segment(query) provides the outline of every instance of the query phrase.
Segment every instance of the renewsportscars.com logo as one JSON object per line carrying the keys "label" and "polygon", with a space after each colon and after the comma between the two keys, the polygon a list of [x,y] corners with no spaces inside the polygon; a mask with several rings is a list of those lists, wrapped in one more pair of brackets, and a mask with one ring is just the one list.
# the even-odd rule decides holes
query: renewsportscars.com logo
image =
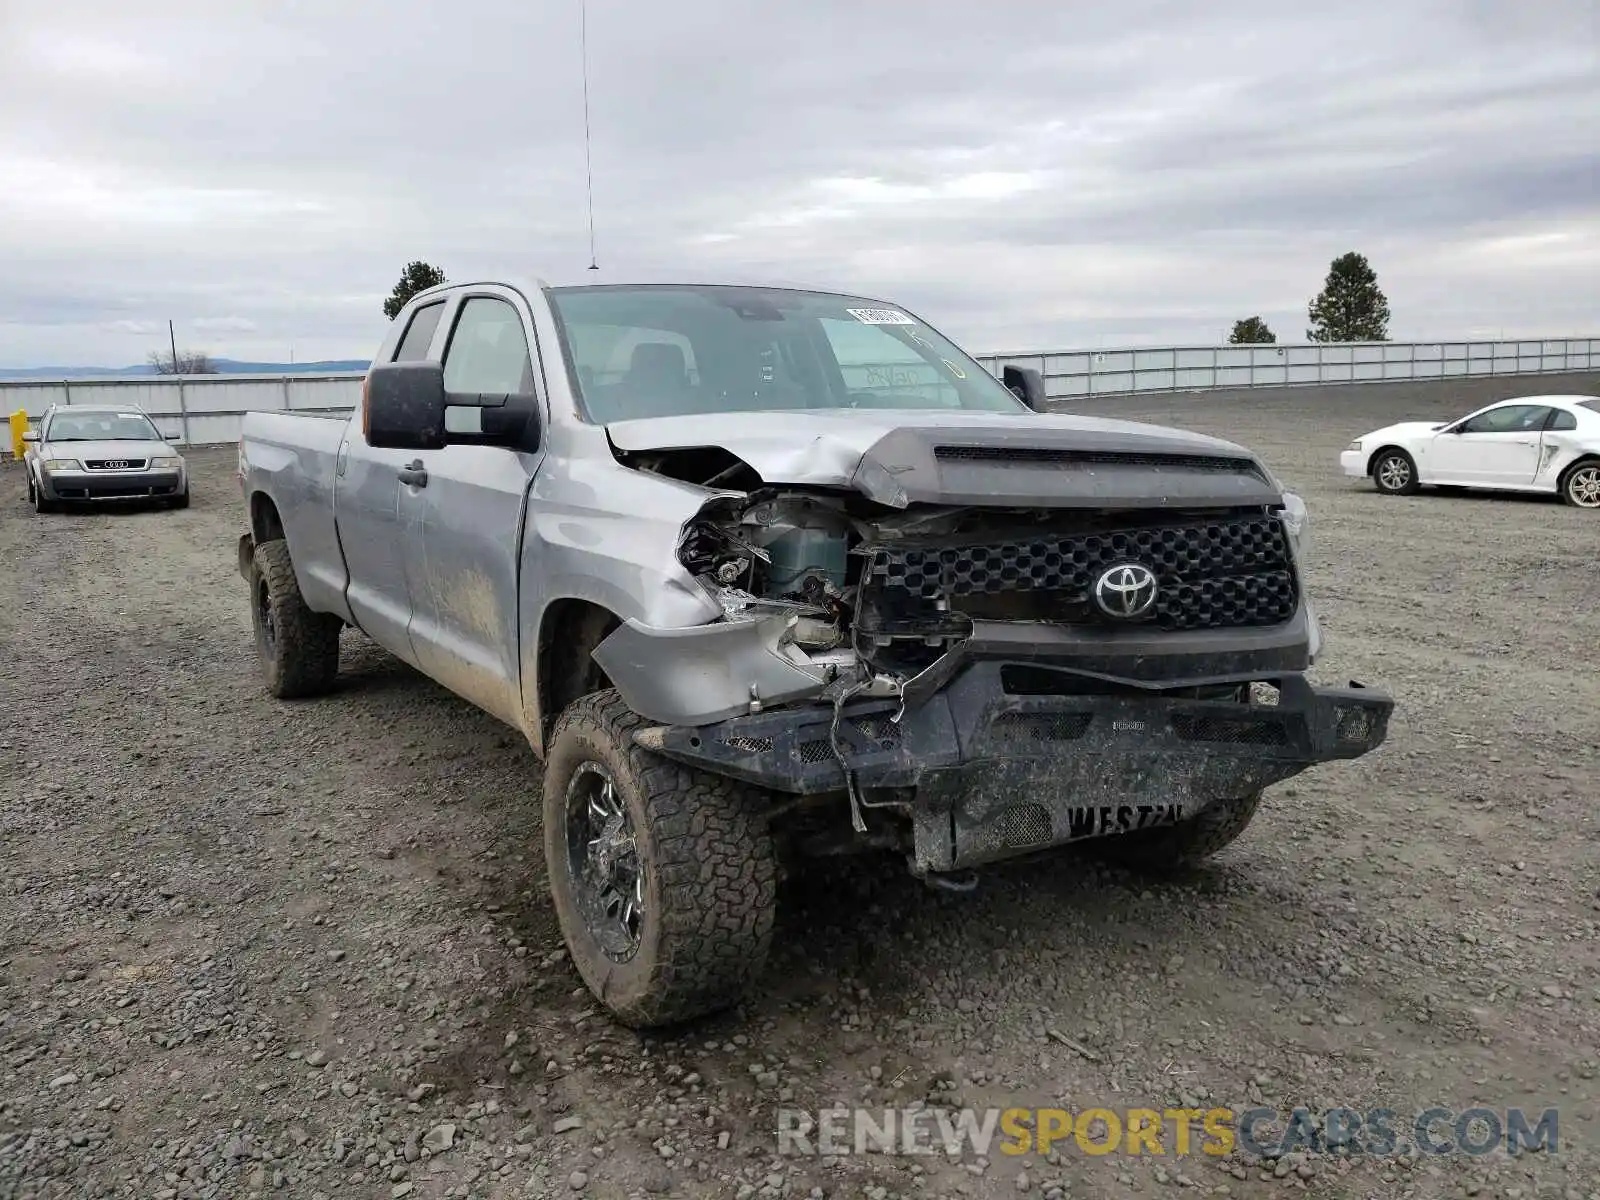
{"label": "renewsportscars.com logo", "polygon": [[865,1154],[944,1154],[950,1157],[1045,1154],[1072,1149],[1087,1155],[1224,1156],[1237,1152],[1261,1158],[1279,1158],[1293,1151],[1388,1156],[1486,1155],[1498,1149],[1558,1152],[1558,1109],[1547,1109],[1532,1119],[1521,1109],[1472,1108],[1460,1112],[1440,1105],[1403,1117],[1394,1110],[1337,1107],[1318,1114],[1303,1106],[1284,1113],[1264,1107],[1243,1110],[1183,1108],[1088,1108],[1076,1111],[1062,1108],[950,1109],[935,1107],[869,1109],[838,1107],[813,1111],[784,1108],[777,1110],[778,1152],[787,1155],[836,1157]]}

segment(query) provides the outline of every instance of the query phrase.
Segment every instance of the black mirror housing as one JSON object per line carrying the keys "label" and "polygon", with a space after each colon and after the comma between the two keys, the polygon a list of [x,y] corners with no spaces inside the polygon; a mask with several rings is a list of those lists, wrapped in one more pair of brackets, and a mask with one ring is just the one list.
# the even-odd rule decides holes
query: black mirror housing
{"label": "black mirror housing", "polygon": [[445,417],[446,400],[442,366],[439,362],[417,361],[378,364],[369,369],[363,388],[363,431],[368,444],[376,448],[411,450],[440,449],[446,444]]}
{"label": "black mirror housing", "polygon": [[535,398],[505,395],[453,394],[445,392],[442,365],[432,360],[380,364],[368,370],[363,406],[365,435],[369,445],[378,448],[413,450],[439,449],[452,443],[507,446],[529,451],[537,449],[539,428],[532,416]]}
{"label": "black mirror housing", "polygon": [[1002,383],[1031,409],[1037,412],[1044,412],[1047,399],[1043,377],[1038,370],[1007,365],[1002,370]]}

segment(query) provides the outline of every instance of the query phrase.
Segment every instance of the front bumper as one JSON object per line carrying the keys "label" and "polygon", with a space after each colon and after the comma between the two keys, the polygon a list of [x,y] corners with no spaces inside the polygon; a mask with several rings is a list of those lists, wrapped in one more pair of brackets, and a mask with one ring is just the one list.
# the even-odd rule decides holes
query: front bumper
{"label": "front bumper", "polygon": [[[1108,687],[1099,694],[1041,694],[1037,664],[988,660],[972,663],[933,696],[895,721],[896,701],[848,705],[837,724],[837,738],[859,789],[913,789],[914,867],[921,872],[953,870],[1087,838],[1186,819],[1212,803],[1278,783],[1319,762],[1360,757],[1384,742],[1393,700],[1365,687],[1319,688],[1296,672],[1268,679],[1279,688],[1276,705],[1190,699],[1169,690]],[[662,726],[640,732],[641,743],[679,761],[783,793],[810,795],[844,791],[847,782],[831,741],[835,710],[827,704],[744,715],[705,727]]]}
{"label": "front bumper", "polygon": [[[1320,648],[1321,634],[1309,604],[1303,597],[1292,618],[1278,626],[1167,631],[1156,629],[1111,629],[1028,622],[973,621],[971,637],[903,685],[909,703],[920,704],[972,663],[989,659],[1036,663],[1140,687],[1174,688],[1267,678],[1307,670]],[[821,696],[840,666],[854,667],[854,656],[846,650],[812,657],[784,644],[785,617],[771,616],[672,629],[651,628],[629,619],[598,646],[592,655],[633,711],[662,725],[703,726],[747,713]]]}
{"label": "front bumper", "polygon": [[1365,477],[1368,473],[1367,466],[1368,456],[1365,451],[1346,450],[1340,454],[1339,460],[1341,469],[1344,475],[1356,478]]}
{"label": "front bumper", "polygon": [[184,472],[181,467],[173,470],[147,469],[124,471],[95,470],[41,471],[43,496],[49,500],[68,502],[87,502],[125,500],[181,495],[184,484]]}

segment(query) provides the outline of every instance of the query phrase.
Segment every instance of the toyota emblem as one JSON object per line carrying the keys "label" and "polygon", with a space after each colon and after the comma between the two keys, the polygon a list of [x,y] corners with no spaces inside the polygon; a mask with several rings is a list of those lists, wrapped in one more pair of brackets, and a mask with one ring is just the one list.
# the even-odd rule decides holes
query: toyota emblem
{"label": "toyota emblem", "polygon": [[1154,573],[1146,566],[1136,563],[1123,563],[1108,568],[1099,575],[1093,586],[1093,597],[1098,607],[1110,617],[1129,620],[1144,616],[1154,607],[1157,596],[1157,582]]}

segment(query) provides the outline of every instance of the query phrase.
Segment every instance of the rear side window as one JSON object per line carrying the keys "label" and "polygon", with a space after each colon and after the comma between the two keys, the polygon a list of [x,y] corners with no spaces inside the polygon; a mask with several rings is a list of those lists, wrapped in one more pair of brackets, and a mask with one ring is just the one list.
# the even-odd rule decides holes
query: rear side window
{"label": "rear side window", "polygon": [[533,390],[531,359],[520,315],[510,303],[494,297],[472,297],[462,307],[444,357],[444,385],[447,393],[530,394]]}
{"label": "rear side window", "polygon": [[440,301],[417,309],[414,313],[394,357],[394,361],[417,361],[426,359],[428,350],[444,309],[444,302]]}
{"label": "rear side window", "polygon": [[1549,431],[1566,431],[1575,430],[1577,425],[1575,416],[1567,411],[1558,409],[1553,411],[1552,417],[1547,427]]}

